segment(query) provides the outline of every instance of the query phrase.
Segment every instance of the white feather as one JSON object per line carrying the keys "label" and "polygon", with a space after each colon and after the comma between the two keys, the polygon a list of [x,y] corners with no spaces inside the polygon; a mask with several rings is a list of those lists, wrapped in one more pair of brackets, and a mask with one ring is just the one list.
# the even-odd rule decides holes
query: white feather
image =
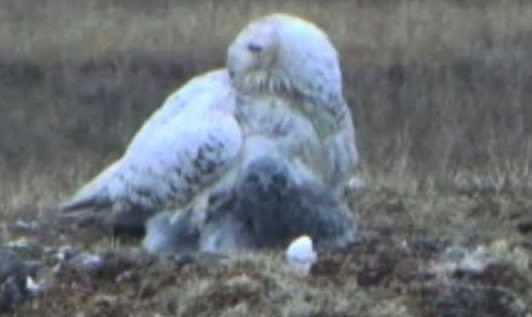
{"label": "white feather", "polygon": [[188,204],[198,195],[224,174],[238,158],[241,148],[242,136],[239,126],[233,117],[234,103],[234,95],[225,71],[215,71],[194,78],[167,99],[161,108],[148,119],[133,139],[121,159],[111,165],[80,190],[71,201],[62,205],[64,210],[75,209],[79,206],[84,207],[106,203],[126,202],[149,209],[172,208],[179,208]]}
{"label": "white feather", "polygon": [[230,112],[234,111],[234,102],[222,102],[222,100],[228,100],[234,92],[231,88],[230,80],[226,71],[222,69],[208,72],[202,75],[193,78],[182,87],[175,91],[167,97],[162,106],[154,112],[151,116],[142,126],[130,143],[129,148],[134,147],[148,141],[152,133],[166,124],[170,119],[186,110],[207,111],[212,108],[219,110]]}
{"label": "white feather", "polygon": [[169,208],[180,208],[187,204],[202,190],[228,170],[237,159],[241,146],[241,134],[238,125],[232,116],[216,110],[202,113],[196,112],[179,114],[170,120],[164,128],[153,131],[150,140],[142,145],[128,150],[116,172],[115,182],[111,182],[109,186],[109,194],[112,200],[129,200],[136,204],[145,205],[157,204]]}

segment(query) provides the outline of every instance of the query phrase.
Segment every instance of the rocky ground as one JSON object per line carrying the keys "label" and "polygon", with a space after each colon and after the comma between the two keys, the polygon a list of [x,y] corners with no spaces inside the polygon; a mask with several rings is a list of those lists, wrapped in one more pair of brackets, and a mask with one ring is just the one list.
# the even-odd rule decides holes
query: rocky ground
{"label": "rocky ground", "polygon": [[89,228],[77,229],[63,219],[53,216],[46,222],[34,222],[35,210],[21,210],[2,220],[3,236],[8,238],[0,251],[0,308],[3,314],[18,316],[250,316],[454,316],[531,316],[532,298],[532,195],[526,188],[492,183],[456,184],[452,187],[429,185],[401,188],[380,182],[368,183],[366,190],[353,196],[353,206],[360,218],[360,242],[348,249],[319,253],[318,261],[306,278],[294,275],[284,260],[283,249],[244,254],[234,258],[222,258],[210,256],[187,256],[157,257],[146,254],[138,248],[139,240],[129,237],[113,237],[108,233]]}

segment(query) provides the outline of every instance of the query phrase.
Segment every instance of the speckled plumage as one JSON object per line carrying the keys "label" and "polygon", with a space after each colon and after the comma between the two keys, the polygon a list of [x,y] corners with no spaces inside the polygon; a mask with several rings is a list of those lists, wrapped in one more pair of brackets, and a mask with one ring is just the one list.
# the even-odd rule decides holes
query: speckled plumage
{"label": "speckled plumage", "polygon": [[80,190],[72,199],[61,205],[62,210],[67,211],[87,207],[96,207],[120,203],[146,210],[159,211],[164,208],[174,209],[184,207],[194,202],[199,195],[222,177],[239,158],[242,139],[240,128],[233,116],[234,104],[234,95],[225,70],[211,72],[193,79],[168,98],[160,109],[153,114],[134,137],[122,158],[111,165]]}

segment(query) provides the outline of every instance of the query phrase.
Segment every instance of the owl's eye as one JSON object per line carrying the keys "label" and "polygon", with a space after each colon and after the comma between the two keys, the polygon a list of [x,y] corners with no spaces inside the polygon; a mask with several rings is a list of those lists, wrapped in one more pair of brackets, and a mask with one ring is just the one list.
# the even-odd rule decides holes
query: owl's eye
{"label": "owl's eye", "polygon": [[247,46],[247,48],[250,52],[254,53],[258,53],[262,52],[263,48],[263,47],[257,44],[251,43],[250,42]]}

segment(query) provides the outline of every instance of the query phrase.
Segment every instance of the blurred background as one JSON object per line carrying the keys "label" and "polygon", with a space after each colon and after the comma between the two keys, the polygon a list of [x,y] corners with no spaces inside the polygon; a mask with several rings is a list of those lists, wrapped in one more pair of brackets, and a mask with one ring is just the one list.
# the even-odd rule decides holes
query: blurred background
{"label": "blurred background", "polygon": [[532,162],[532,2],[513,0],[327,0],[264,0],[259,1],[231,0],[174,1],[170,0],[45,0],[0,0],[0,207],[10,208],[64,198],[114,159],[118,158],[143,121],[162,103],[166,96],[192,76],[224,65],[225,50],[236,33],[252,19],[276,11],[292,13],[314,21],[328,33],[341,54],[346,98],[352,107],[356,127],[362,174],[368,178],[391,174],[407,178],[440,180],[463,175],[483,175],[526,179]]}

